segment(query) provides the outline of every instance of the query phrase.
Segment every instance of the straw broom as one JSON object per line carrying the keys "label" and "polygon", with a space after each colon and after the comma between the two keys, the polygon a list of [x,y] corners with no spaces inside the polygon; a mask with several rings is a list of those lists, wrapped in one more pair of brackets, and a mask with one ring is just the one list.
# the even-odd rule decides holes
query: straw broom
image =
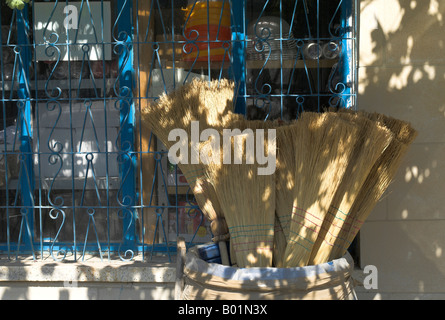
{"label": "straw broom", "polygon": [[[234,118],[233,121],[229,121],[226,128],[231,130],[238,129],[238,134],[242,134],[250,131],[244,131],[247,129],[255,130],[260,129],[268,130],[269,129],[275,129],[283,124],[281,120],[272,121],[256,120],[246,120],[245,118],[237,119]],[[232,266],[238,266],[236,260],[236,255],[233,246],[233,240],[230,243],[230,252],[231,262]],[[277,231],[280,227],[276,216],[275,221],[275,238],[277,235]],[[276,248],[275,245],[275,240],[274,243],[274,253]],[[232,131],[233,134],[237,132],[237,131]],[[285,243],[283,243],[282,246],[285,247]],[[275,253],[272,254],[275,256]]]}
{"label": "straw broom", "polygon": [[[221,255],[225,257],[222,264],[229,265],[229,260],[227,250],[225,243],[230,237],[229,231],[224,217],[224,213],[219,204],[214,188],[209,182],[204,173],[205,166],[200,163],[196,164],[178,165],[186,176],[187,181],[191,182],[192,189],[197,199],[199,205],[206,212],[219,212],[219,217],[212,220],[211,228],[214,235],[213,240],[219,244]],[[210,118],[214,120],[208,122],[210,127],[217,130],[221,136],[225,130],[230,130],[235,134],[245,132],[246,129],[250,129],[252,133],[258,129],[265,129],[273,128],[277,126],[276,122],[256,120],[247,120],[242,116],[228,112],[224,117],[224,121],[219,124],[216,117]],[[236,262],[236,258],[231,251],[232,265]],[[189,137],[192,132],[188,132]],[[230,243],[232,249],[233,243]],[[188,113],[185,118],[189,117]]]}
{"label": "straw broom", "polygon": [[[258,129],[262,129],[266,130],[275,128],[277,137],[277,150],[276,169],[275,173],[276,179],[276,208],[274,232],[273,255],[273,267],[282,267],[282,259],[287,244],[286,237],[277,213],[286,201],[283,198],[286,191],[290,196],[287,200],[288,202],[281,211],[287,213],[287,222],[286,229],[288,232],[293,196],[291,190],[284,190],[281,188],[283,175],[279,174],[280,170],[283,174],[286,169],[288,177],[286,179],[292,179],[288,175],[293,174],[294,170],[288,170],[285,164],[280,159],[280,152],[288,154],[292,153],[289,157],[293,157],[293,141],[287,141],[282,144],[280,140],[281,131],[288,127],[288,124],[280,120],[271,121],[255,120],[235,119],[233,123],[229,123],[228,127],[237,128],[242,132],[246,129],[250,129],[254,130]],[[233,244],[231,241],[231,250],[232,264],[236,263],[233,251]],[[288,207],[289,211],[285,211]],[[287,166],[290,168],[288,163]]]}
{"label": "straw broom", "polygon": [[[232,139],[231,153],[241,152],[243,159],[243,164],[224,164],[221,159],[220,163],[210,163],[207,168],[206,173],[214,187],[223,210],[229,228],[233,250],[238,267],[272,267],[272,253],[274,232],[275,190],[275,175],[259,175],[257,171],[259,167],[258,163],[252,159],[245,144],[250,134],[237,135],[237,139]],[[202,148],[209,144],[207,142],[202,144]],[[273,152],[272,149],[265,152]],[[205,161],[210,162],[209,157]],[[201,157],[206,157],[201,153]]]}
{"label": "straw broom", "polygon": [[369,173],[377,160],[387,147],[394,136],[388,129],[377,122],[370,120],[359,113],[349,112],[338,112],[337,115],[344,120],[356,123],[359,129],[354,150],[345,172],[344,177],[337,190],[328,212],[324,220],[311,254],[309,264],[313,265],[327,262],[333,248],[344,226],[347,216],[351,214],[350,211],[355,200]]}
{"label": "straw broom", "polygon": [[296,139],[295,132],[295,122],[277,128],[277,147],[276,182],[276,214],[274,248],[274,265],[281,268],[289,234],[291,216],[293,205],[295,181],[295,156],[294,143]]}
{"label": "straw broom", "polygon": [[[277,268],[282,268],[283,266],[283,259],[284,255],[287,244],[286,236],[276,211],[275,218],[274,232],[273,253],[273,266]],[[277,197],[278,196],[278,192],[277,191],[276,196]],[[277,204],[278,203],[278,199],[276,199]]]}
{"label": "straw broom", "polygon": [[[216,128],[222,136],[225,130],[230,130],[233,135],[241,134],[244,132],[253,132],[258,129],[272,129],[279,125],[277,121],[248,120],[237,114],[229,114],[226,118],[226,121],[223,126],[219,126]],[[230,237],[227,227],[226,221],[225,220],[221,223],[215,224],[212,220],[212,232],[215,234],[222,234],[224,236],[214,237],[214,241],[220,240],[219,244],[222,245],[223,241],[228,241]],[[203,174],[202,178],[198,182],[197,188],[210,188],[211,190],[204,193],[211,194],[214,199],[216,195],[213,187],[205,177],[203,172],[204,168],[201,166],[198,171]],[[237,266],[236,257],[233,246],[233,242],[230,242],[230,264],[233,266]],[[223,228],[223,231],[220,231],[215,228]],[[220,208],[221,216],[225,216]],[[220,251],[224,250],[227,248],[221,249],[220,247]],[[244,131],[248,129],[253,131]],[[194,192],[203,192],[198,190]],[[210,202],[206,202],[207,206]],[[219,204],[219,201],[215,201]]]}
{"label": "straw broom", "polygon": [[295,147],[296,173],[297,177],[294,192],[293,208],[288,241],[284,258],[284,267],[294,267],[307,265],[309,260],[311,251],[320,230],[321,225],[327,213],[335,192],[343,177],[347,165],[350,160],[357,134],[357,126],[349,122],[344,121],[334,114],[329,112],[320,114],[314,113],[305,113],[297,120]]}
{"label": "straw broom", "polygon": [[[149,124],[155,134],[169,150],[177,141],[169,141],[169,133],[174,129],[179,128],[185,130],[189,137],[191,137],[191,121],[198,121],[201,130],[214,126],[224,126],[227,122],[242,117],[233,113],[233,95],[234,83],[224,80],[211,82],[198,80],[194,80],[169,94],[163,94],[155,105],[147,104],[141,108],[141,119]],[[219,243],[220,250],[224,264],[228,264],[228,258],[227,249],[224,242],[228,237],[228,230],[218,201],[212,186],[208,184],[203,174],[202,164],[182,164],[178,165],[189,183],[197,202],[203,213],[211,221],[211,228],[214,235],[214,241]],[[189,138],[189,147],[191,147]]]}
{"label": "straw broom", "polygon": [[[224,216],[224,214],[219,202],[213,186],[209,182],[205,175],[205,166],[200,162],[196,164],[177,164],[185,176],[188,182],[198,204],[204,214],[211,222],[211,230],[214,236],[213,241],[218,243],[222,261],[222,264],[226,265],[230,264],[226,243],[230,237],[228,228]],[[240,119],[237,115],[233,114],[233,121]],[[218,128],[220,134],[223,128]],[[191,132],[188,132],[188,136],[190,136]],[[190,146],[190,150],[194,147]],[[230,115],[227,119],[231,118]]]}
{"label": "straw broom", "polygon": [[393,179],[407,150],[418,134],[416,130],[407,122],[377,113],[372,114],[361,112],[366,116],[373,121],[377,121],[384,125],[394,134],[394,138],[376,162],[363,185],[351,209],[351,215],[346,219],[345,226],[340,235],[343,240],[338,242],[331,254],[329,260],[335,259],[344,255],[363,224]]}
{"label": "straw broom", "polygon": [[[274,129],[282,125],[280,120],[275,121],[253,120],[248,120],[244,118],[237,119],[233,117],[233,121],[228,121],[227,127],[223,129],[232,130],[232,135],[238,134],[242,134],[248,132],[255,132],[252,130],[262,129],[266,130],[270,129]],[[231,262],[230,260],[232,266],[237,266],[236,255],[233,247],[233,243],[231,240],[230,245],[230,252]],[[276,230],[280,228],[279,223],[276,219],[275,222],[275,236],[277,235]],[[253,131],[246,131],[247,128]],[[275,242],[274,244],[274,251],[275,249]],[[282,245],[285,246],[285,243]]]}

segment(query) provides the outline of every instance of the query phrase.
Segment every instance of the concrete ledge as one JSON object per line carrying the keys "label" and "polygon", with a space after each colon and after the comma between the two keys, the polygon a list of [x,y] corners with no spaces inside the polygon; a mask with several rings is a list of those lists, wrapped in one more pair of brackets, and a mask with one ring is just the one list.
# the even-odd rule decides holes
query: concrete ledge
{"label": "concrete ledge", "polygon": [[176,271],[174,263],[161,263],[109,261],[69,262],[38,261],[3,261],[0,262],[0,281],[17,282],[23,281],[32,282],[43,282],[47,281],[54,282],[63,281],[90,282],[114,282],[131,283],[135,282],[152,283],[165,283],[174,282]]}
{"label": "concrete ledge", "polygon": [[161,263],[136,261],[132,262],[112,261],[96,259],[90,259],[85,262],[55,262],[50,259],[44,261],[40,260],[35,261],[31,259],[15,260],[0,259],[0,300],[34,299],[57,300],[73,299],[78,300],[99,300],[103,299],[110,300],[161,300],[174,299],[174,293],[176,270],[176,265],[172,262],[165,262]]}
{"label": "concrete ledge", "polygon": [[5,282],[0,282],[0,300],[174,300],[174,283],[161,283],[157,284],[149,283],[124,283],[102,282]]}

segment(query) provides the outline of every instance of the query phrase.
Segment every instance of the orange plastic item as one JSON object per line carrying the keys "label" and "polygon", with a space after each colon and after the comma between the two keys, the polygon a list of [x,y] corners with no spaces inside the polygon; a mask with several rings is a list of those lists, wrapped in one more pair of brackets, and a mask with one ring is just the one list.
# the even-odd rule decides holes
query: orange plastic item
{"label": "orange plastic item", "polygon": [[[193,27],[187,28],[183,31],[186,37],[185,40],[191,39],[195,40],[196,36],[198,35],[197,41],[212,41],[217,40],[227,41],[231,40],[231,29],[228,27],[220,27],[220,28],[216,25],[209,25],[206,24],[202,25],[198,25]],[[219,33],[218,32],[219,29]],[[217,38],[218,35],[218,39]]]}

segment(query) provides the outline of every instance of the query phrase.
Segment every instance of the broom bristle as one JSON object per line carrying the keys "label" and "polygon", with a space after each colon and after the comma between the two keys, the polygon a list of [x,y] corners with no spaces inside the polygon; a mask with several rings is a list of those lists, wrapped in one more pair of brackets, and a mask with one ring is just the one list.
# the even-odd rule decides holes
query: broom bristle
{"label": "broom bristle", "polygon": [[275,214],[274,238],[273,247],[273,266],[278,268],[282,268],[283,266],[283,260],[287,244],[287,242],[286,237],[278,216]]}
{"label": "broom bristle", "polygon": [[[226,219],[229,228],[232,246],[238,267],[271,267],[274,230],[275,190],[275,175],[258,175],[258,165],[256,161],[251,164],[246,162],[244,143],[235,143],[233,138],[232,147],[232,152],[242,152],[244,160],[242,164],[224,164],[221,157],[220,163],[211,163],[212,156],[208,156],[204,161],[210,163],[207,167],[207,175],[214,187]],[[236,136],[244,142],[248,134]],[[200,145],[201,150],[208,147],[209,141]],[[249,192],[248,196],[244,192]]]}
{"label": "broom bristle", "polygon": [[364,222],[368,217],[393,179],[400,165],[401,161],[406,153],[410,145],[417,136],[417,131],[407,122],[379,114],[371,114],[362,112],[367,118],[377,121],[389,129],[393,133],[394,137],[388,146],[377,160],[367,177],[351,209],[351,215],[346,218],[345,225],[340,235],[341,239],[332,251],[329,260],[335,259],[345,254],[350,244],[357,234]]}
{"label": "broom bristle", "polygon": [[356,198],[368,175],[378,158],[388,146],[393,137],[390,131],[378,123],[370,120],[357,113],[350,113],[340,112],[336,114],[341,118],[357,124],[359,131],[351,158],[348,164],[342,181],[336,190],[335,195],[328,212],[324,220],[311,254],[309,264],[318,264],[327,262],[334,247],[338,245],[339,236],[346,220],[348,216],[352,214],[351,209]]}
{"label": "broom bristle", "polygon": [[291,216],[293,205],[295,181],[295,156],[294,143],[296,138],[293,134],[294,130],[295,122],[277,128],[277,151],[276,176],[276,220],[274,251],[274,263],[276,267],[282,267],[283,259],[289,234]]}
{"label": "broom bristle", "polygon": [[[284,122],[277,120],[273,121],[255,120],[247,120],[243,118],[239,119],[233,119],[235,120],[227,125],[232,129],[239,129],[241,134],[246,129],[250,129],[254,130],[258,129],[262,129],[266,130],[271,129],[276,129],[281,127],[285,127]],[[286,240],[284,234],[277,216],[275,216],[275,233],[273,249],[273,265],[276,267],[280,267],[282,259],[286,245]],[[278,170],[278,154],[277,156],[277,171],[274,173],[277,174]],[[276,197],[280,194],[276,191]],[[277,145],[278,143],[278,136],[277,138]],[[277,146],[277,152],[279,147]],[[281,257],[278,260],[277,257]]]}
{"label": "broom bristle", "polygon": [[[177,141],[169,141],[168,137],[170,132],[175,129],[182,129],[186,132],[189,139],[189,148],[191,137],[191,121],[198,121],[201,130],[214,126],[222,127],[231,122],[239,120],[241,116],[233,113],[233,95],[234,83],[228,80],[214,81],[209,82],[195,79],[170,93],[162,95],[156,103],[147,103],[141,109],[141,119],[149,125],[153,132],[169,150]],[[177,164],[185,176],[195,196],[197,202],[203,213],[212,223],[212,231],[216,239],[223,239],[228,237],[228,230],[222,218],[222,211],[213,188],[205,179],[202,164],[192,164],[189,160],[189,164]]]}
{"label": "broom bristle", "polygon": [[178,88],[170,93],[161,95],[159,99],[154,103],[145,102],[141,109],[141,119],[149,124],[155,134],[163,143],[169,149],[174,142],[168,141],[168,135],[173,129],[180,128],[190,134],[191,121],[198,121],[201,129],[205,129],[211,127],[225,126],[229,122],[238,119],[243,116],[233,113],[233,95],[234,83],[224,79],[220,81],[206,81],[196,79]]}
{"label": "broom bristle", "polygon": [[357,126],[338,118],[332,113],[303,113],[296,124],[295,158],[296,162],[296,181],[292,214],[288,241],[285,253],[284,266],[289,267],[304,266],[308,263],[311,251],[316,239],[322,223],[327,213],[336,189],[341,181],[352,152],[357,131]]}
{"label": "broom bristle", "polygon": [[[180,164],[178,165],[185,176],[192,189],[200,208],[212,218],[211,229],[214,236],[214,241],[229,239],[229,232],[226,223],[221,219],[224,215],[216,195],[214,188],[207,179],[204,173],[205,167],[201,162],[197,164]],[[225,116],[224,125],[213,126],[212,128],[217,130],[220,135],[222,135],[224,129],[239,129],[241,133],[246,129],[253,129],[272,128],[276,125],[270,121],[266,123],[260,120],[256,121],[245,120],[242,115],[230,113]],[[187,133],[190,137],[190,132]]]}

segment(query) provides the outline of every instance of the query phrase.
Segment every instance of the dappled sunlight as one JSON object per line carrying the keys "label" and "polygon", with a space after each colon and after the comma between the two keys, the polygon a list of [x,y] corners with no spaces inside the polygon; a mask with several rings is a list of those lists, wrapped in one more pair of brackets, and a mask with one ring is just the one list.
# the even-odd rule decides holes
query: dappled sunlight
{"label": "dappled sunlight", "polygon": [[256,251],[256,254],[250,253],[248,253],[246,258],[248,262],[248,265],[250,265],[254,266],[258,264],[258,255],[262,254],[258,248]]}
{"label": "dappled sunlight", "polygon": [[388,87],[389,91],[396,90],[400,90],[407,86],[410,77],[414,68],[411,66],[404,66],[399,74],[393,74],[389,80],[388,85]]}
{"label": "dappled sunlight", "polygon": [[442,258],[443,250],[441,246],[436,243],[434,244],[435,248],[435,254],[436,258]]}
{"label": "dappled sunlight", "polygon": [[[444,13],[445,7],[442,1],[434,0],[423,1],[419,0],[403,1],[399,0],[379,1],[362,1],[361,6],[360,62],[359,83],[359,110],[380,112],[409,121],[420,132],[384,197],[384,201],[375,210],[375,219],[372,223],[384,230],[373,229],[374,233],[366,233],[366,237],[362,237],[362,258],[365,263],[381,263],[385,279],[382,283],[382,291],[408,291],[428,294],[434,291],[444,277],[445,269],[442,252],[444,243],[440,230],[443,218],[443,197],[442,166],[445,123],[445,106],[444,102],[445,72],[443,67],[445,44],[443,36],[445,31]],[[396,254],[397,250],[406,253],[409,258]],[[389,257],[394,260],[388,265],[383,261]],[[386,249],[372,252],[379,245]],[[377,241],[380,237],[385,237],[386,242]],[[395,243],[386,248],[384,244],[389,242]],[[398,138],[403,142],[403,133]],[[403,283],[400,279],[406,280],[409,285]],[[391,258],[395,254],[398,258]]]}
{"label": "dappled sunlight", "polygon": [[431,172],[429,168],[426,168],[423,172],[419,172],[419,168],[418,167],[414,165],[414,166],[405,168],[405,182],[409,183],[410,182],[414,180],[415,181],[420,184],[422,184],[426,178],[430,177]]}
{"label": "dappled sunlight", "polygon": [[287,190],[292,190],[294,186],[295,183],[293,178],[293,174],[292,174],[289,172],[288,172],[284,180],[286,182],[286,186],[285,184]]}
{"label": "dappled sunlight", "polygon": [[428,14],[430,15],[438,21],[442,23],[443,19],[442,11],[441,13],[440,10],[439,1],[437,0],[431,0],[430,3],[428,10]]}

